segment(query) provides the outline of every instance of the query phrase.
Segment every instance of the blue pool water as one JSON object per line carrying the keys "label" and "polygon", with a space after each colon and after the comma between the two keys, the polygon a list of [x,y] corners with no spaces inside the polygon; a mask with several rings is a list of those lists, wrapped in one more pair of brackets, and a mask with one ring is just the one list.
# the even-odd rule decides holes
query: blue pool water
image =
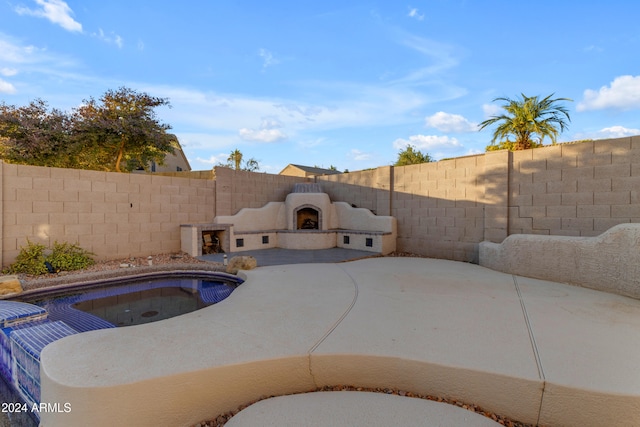
{"label": "blue pool water", "polygon": [[115,327],[137,325],[166,319],[197,310],[221,301],[228,297],[239,283],[230,279],[176,278],[164,278],[122,284],[51,295],[33,297],[23,300],[44,308],[48,313],[49,320],[62,321],[79,332]]}
{"label": "blue pool water", "polygon": [[[166,319],[194,311],[219,302],[227,298],[242,281],[236,277],[220,273],[185,276],[167,275],[150,279],[131,281],[121,279],[109,282],[54,291],[46,290],[10,300],[0,300],[0,383],[0,402],[26,402],[28,408],[40,403],[40,381],[39,372],[41,351],[48,344],[69,335],[100,329],[137,325]],[[38,419],[37,414],[31,412],[24,414],[0,414],[0,425],[4,423],[3,416],[10,416],[10,425],[30,425]]]}

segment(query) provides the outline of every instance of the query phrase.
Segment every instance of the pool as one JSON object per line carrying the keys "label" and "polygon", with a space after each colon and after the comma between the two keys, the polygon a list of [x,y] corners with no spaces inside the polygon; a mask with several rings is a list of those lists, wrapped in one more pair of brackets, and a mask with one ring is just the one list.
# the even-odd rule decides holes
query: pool
{"label": "pool", "polygon": [[[166,319],[188,313],[223,301],[242,283],[242,279],[222,273],[191,272],[187,275],[182,272],[178,274],[167,273],[147,275],[133,279],[116,279],[62,288],[37,290],[6,300],[0,300],[0,376],[14,393],[10,396],[0,386],[0,395],[2,402],[23,401],[30,408],[40,403],[40,354],[44,347],[50,343],[70,335],[101,329],[132,326]],[[30,411],[28,419],[37,420],[37,414]]]}
{"label": "pool", "polygon": [[78,332],[115,327],[138,325],[166,319],[191,312],[219,302],[227,298],[241,282],[236,276],[208,275],[161,277],[111,282],[107,285],[102,284],[77,289],[38,293],[17,300],[33,304],[43,308],[48,312],[48,319],[55,321],[63,321]]}

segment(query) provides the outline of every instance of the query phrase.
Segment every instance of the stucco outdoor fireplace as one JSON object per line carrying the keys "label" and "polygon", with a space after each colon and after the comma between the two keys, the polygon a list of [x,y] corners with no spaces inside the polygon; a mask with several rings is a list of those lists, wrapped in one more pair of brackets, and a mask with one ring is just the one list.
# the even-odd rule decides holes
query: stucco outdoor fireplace
{"label": "stucco outdoor fireplace", "polygon": [[182,250],[194,256],[202,255],[202,244],[198,240],[201,234],[211,230],[224,230],[224,240],[220,243],[225,252],[235,252],[278,247],[290,249],[322,249],[338,247],[362,250],[386,254],[396,250],[397,227],[395,218],[390,216],[377,216],[367,209],[355,208],[345,202],[331,202],[328,194],[323,192],[319,184],[315,183],[294,184],[293,191],[287,196],[284,202],[271,202],[260,208],[246,208],[231,216],[217,216],[211,224],[186,224],[181,226],[182,240]]}

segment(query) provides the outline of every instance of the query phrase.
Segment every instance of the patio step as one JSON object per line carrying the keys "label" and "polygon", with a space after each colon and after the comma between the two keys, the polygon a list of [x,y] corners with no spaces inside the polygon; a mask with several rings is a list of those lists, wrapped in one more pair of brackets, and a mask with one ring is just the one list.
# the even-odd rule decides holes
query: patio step
{"label": "patio step", "polygon": [[260,401],[239,412],[227,422],[226,427],[283,426],[287,425],[300,427],[326,425],[336,426],[340,425],[353,427],[390,426],[412,426],[433,427],[437,426],[480,427],[494,427],[501,425],[489,418],[454,405],[427,400],[380,393],[348,391],[337,391],[333,392],[316,392],[276,397]]}

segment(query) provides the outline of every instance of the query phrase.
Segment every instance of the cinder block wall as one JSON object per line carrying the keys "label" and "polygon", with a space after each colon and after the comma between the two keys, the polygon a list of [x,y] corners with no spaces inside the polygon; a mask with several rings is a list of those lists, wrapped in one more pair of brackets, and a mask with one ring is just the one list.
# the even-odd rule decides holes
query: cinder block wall
{"label": "cinder block wall", "polygon": [[379,215],[391,215],[391,206],[390,191],[392,180],[392,167],[387,166],[375,169],[343,174],[338,174],[321,176],[316,178],[316,182],[320,184],[324,192],[328,193],[332,201],[342,201],[347,202],[359,208],[365,208],[370,210]]}
{"label": "cinder block wall", "polygon": [[113,259],[131,256],[143,256],[180,250],[180,224],[185,223],[212,221],[215,214],[215,181],[136,174],[114,173],[6,164],[0,162],[2,173],[2,265],[6,266],[13,262],[21,247],[29,240],[50,245],[55,241],[77,243],[82,247],[95,253],[99,259]]}
{"label": "cinder block wall", "polygon": [[398,221],[398,250],[434,257],[477,262],[478,243],[485,240],[498,243],[511,234],[543,234],[573,236],[595,236],[620,223],[640,223],[640,136],[623,138],[566,144],[515,152],[501,151],[425,164],[400,167],[389,167],[318,178],[333,200],[344,201],[373,210],[382,215],[389,214],[386,205]]}
{"label": "cinder block wall", "polygon": [[417,253],[433,257],[459,260],[472,262],[477,261],[477,244],[484,240],[501,241],[507,236],[506,176],[508,152],[497,152],[484,155],[466,157],[426,164],[394,168],[393,214],[398,220],[398,250]]}
{"label": "cinder block wall", "polygon": [[215,173],[213,169],[209,170],[189,171],[160,172],[155,172],[154,175],[186,178],[201,179],[208,179],[215,180]]}
{"label": "cinder block wall", "polygon": [[374,210],[377,214],[395,216],[398,221],[398,250],[427,256],[476,262],[478,254],[478,243],[484,240],[500,242],[507,236],[508,216],[507,201],[509,152],[501,151],[437,162],[400,167],[384,167],[374,170],[319,177],[317,179],[329,194],[332,200],[343,201]]}
{"label": "cinder block wall", "polygon": [[272,201],[276,202],[285,200],[286,197],[293,189],[295,183],[314,182],[308,178],[241,171],[223,167],[215,167],[216,183],[216,215],[234,215],[243,208],[259,208]]}
{"label": "cinder block wall", "polygon": [[575,236],[591,236],[598,235],[617,224],[640,222],[640,136],[559,145],[512,153],[512,166],[510,182],[509,234],[537,234]]}
{"label": "cinder block wall", "polygon": [[[594,236],[620,223],[640,222],[640,136],[632,137],[561,145],[516,152],[501,151],[412,166],[392,167],[319,177],[315,179],[333,199],[370,209],[380,215],[394,215],[398,221],[398,250],[434,257],[476,262],[479,242],[484,240],[499,243],[510,234],[541,234],[579,236]],[[283,201],[297,182],[310,182],[314,179],[215,168],[216,180],[137,174],[124,174],[4,164],[0,162],[1,175],[2,266],[12,262],[26,239],[49,244],[56,240],[76,242],[105,259],[180,251],[179,224],[209,222],[217,215],[232,215],[245,207],[258,208],[271,201]]]}

